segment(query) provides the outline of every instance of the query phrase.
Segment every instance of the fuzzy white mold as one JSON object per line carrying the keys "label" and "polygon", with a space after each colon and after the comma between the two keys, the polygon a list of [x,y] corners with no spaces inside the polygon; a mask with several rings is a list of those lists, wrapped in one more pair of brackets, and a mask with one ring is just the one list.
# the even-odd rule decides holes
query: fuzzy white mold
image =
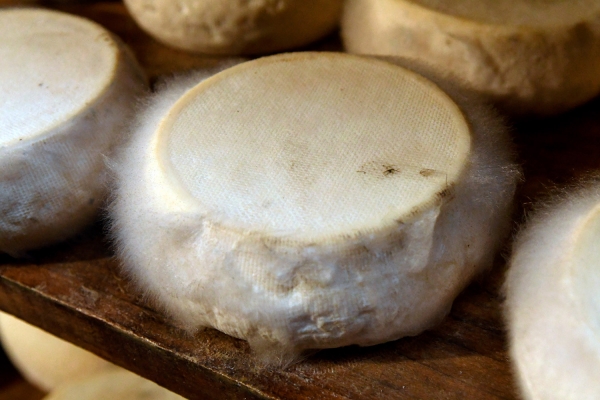
{"label": "fuzzy white mold", "polygon": [[56,337],[11,315],[0,312],[0,336],[3,347],[13,364],[28,381],[42,390],[49,391],[67,382],[88,377],[102,371],[118,368],[112,364],[85,350]]}
{"label": "fuzzy white mold", "polygon": [[538,212],[519,236],[516,242],[506,283],[506,314],[510,335],[510,353],[516,371],[521,392],[526,400],[572,399],[587,400],[600,398],[600,382],[598,378],[600,361],[600,179],[588,184],[584,188],[565,196],[557,203]]}
{"label": "fuzzy white mold", "polygon": [[62,240],[91,222],[106,193],[106,178],[104,157],[120,139],[122,125],[130,115],[134,104],[134,97],[143,91],[145,80],[135,60],[118,40],[103,28],[88,20],[62,13],[47,10],[9,8],[0,11],[0,94],[0,219],[0,252],[17,255],[23,251]]}
{"label": "fuzzy white mold", "polygon": [[600,16],[600,3],[596,0],[565,1],[561,0],[517,0],[507,1],[485,0],[348,0],[342,18],[342,35],[345,46],[350,52],[363,54],[394,55],[412,59],[420,65],[436,67],[441,73],[455,76],[463,89],[483,95],[512,114],[555,114],[584,103],[600,93]]}
{"label": "fuzzy white mold", "polygon": [[119,370],[106,371],[99,373],[84,379],[70,381],[52,391],[44,400],[158,400],[184,400],[184,398],[152,382],[126,370],[118,369]]}
{"label": "fuzzy white mold", "polygon": [[112,209],[114,227],[127,272],[160,306],[188,328],[212,327],[245,340],[270,362],[287,362],[304,350],[357,344],[370,345],[416,334],[438,322],[447,313],[455,296],[479,271],[488,266],[507,225],[517,172],[513,166],[503,125],[487,108],[471,105],[461,109],[435,85],[419,75],[385,61],[334,53],[295,53],[264,58],[233,67],[191,88],[188,81],[172,84],[152,98],[133,129],[133,138],[117,162],[118,186]]}
{"label": "fuzzy white mold", "polygon": [[256,1],[236,0],[125,0],[125,4],[133,17],[142,28],[158,40],[168,45],[188,51],[213,54],[261,54],[285,50],[308,44],[330,33],[338,24],[342,7],[342,0],[260,0]]}

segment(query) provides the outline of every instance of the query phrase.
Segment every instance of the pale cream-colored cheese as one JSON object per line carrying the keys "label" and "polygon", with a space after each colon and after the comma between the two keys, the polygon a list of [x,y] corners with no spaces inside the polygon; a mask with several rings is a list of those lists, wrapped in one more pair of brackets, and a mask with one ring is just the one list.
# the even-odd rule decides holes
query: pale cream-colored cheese
{"label": "pale cream-colored cheese", "polygon": [[134,97],[142,92],[145,80],[135,60],[119,41],[103,28],[88,20],[62,13],[38,9],[5,9],[0,12],[0,94],[0,208],[0,252],[17,255],[26,250],[61,240],[70,235],[92,220],[105,195],[106,189],[105,157],[122,138],[122,126],[129,116],[135,103]]}
{"label": "pale cream-colored cheese", "polygon": [[562,199],[559,203],[540,211],[521,234],[516,243],[506,284],[506,313],[510,337],[510,351],[523,397],[528,400],[568,399],[589,400],[600,398],[600,383],[597,378],[600,365],[600,227],[600,187],[597,182]]}
{"label": "pale cream-colored cheese", "polygon": [[342,8],[342,0],[167,0],[126,0],[125,3],[132,16],[144,30],[163,43],[181,49],[195,52],[215,54],[259,54],[285,50],[308,44],[326,35],[337,26]]}
{"label": "pale cream-colored cheese", "polygon": [[516,175],[511,163],[503,128],[489,111],[476,105],[463,109],[433,83],[408,70],[380,60],[337,53],[295,53],[258,59],[226,70],[193,87],[187,81],[157,94],[139,117],[132,139],[118,162],[119,185],[112,211],[115,230],[128,273],[165,309],[190,329],[212,327],[249,341],[251,346],[272,363],[285,363],[306,349],[335,347],[353,344],[370,345],[418,333],[443,318],[455,296],[478,271],[487,266],[507,223]]}
{"label": "pale cream-colored cheese", "polygon": [[183,400],[184,398],[159,386],[152,382],[126,370],[119,369],[99,373],[84,379],[71,381],[57,388],[44,398],[44,400]]}
{"label": "pale cream-colored cheese", "polygon": [[102,371],[116,369],[114,365],[87,351],[54,336],[11,315],[0,312],[0,336],[2,346],[13,364],[28,381],[42,390],[49,391],[68,382],[91,376]]}
{"label": "pale cream-colored cheese", "polygon": [[483,95],[508,112],[519,115],[537,114],[542,115],[558,113],[582,104],[600,93],[600,17],[600,2],[593,0],[564,1],[560,0],[526,0],[500,1],[454,0],[450,1],[432,0],[348,0],[342,19],[342,34],[345,46],[352,53],[389,55],[412,59],[421,66],[435,69],[468,90]]}

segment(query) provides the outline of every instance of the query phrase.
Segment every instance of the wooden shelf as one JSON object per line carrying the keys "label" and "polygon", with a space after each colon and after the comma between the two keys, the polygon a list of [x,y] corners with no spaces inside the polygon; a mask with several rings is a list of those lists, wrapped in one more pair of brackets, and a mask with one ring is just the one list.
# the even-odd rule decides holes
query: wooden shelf
{"label": "wooden shelf", "polygon": [[473,285],[458,299],[449,317],[438,328],[419,336],[369,348],[352,347],[319,352],[306,360],[283,370],[266,369],[255,363],[246,343],[212,330],[205,330],[192,337],[176,327],[146,303],[120,274],[117,262],[110,256],[99,226],[91,229],[72,241],[33,255],[35,261],[0,260],[0,308],[158,383],[189,398],[208,399],[230,398],[235,399],[328,399],[349,398],[372,399],[407,399],[411,398],[484,399],[514,398],[514,390],[507,360],[498,289],[502,268],[496,269],[484,282]]}
{"label": "wooden shelf", "polygon": [[[506,267],[501,257],[484,279],[471,285],[457,300],[449,316],[436,328],[418,336],[368,348],[350,347],[319,352],[299,363],[282,370],[261,367],[254,360],[246,343],[212,330],[205,330],[194,336],[187,335],[145,301],[121,274],[103,232],[103,225],[99,223],[69,242],[32,254],[30,259],[17,261],[0,255],[0,308],[189,398],[216,399],[515,399],[516,393],[506,349],[506,334],[502,318],[501,284]],[[514,132],[525,175],[518,197],[519,207],[515,214],[515,225],[530,208],[532,203],[555,184],[561,184],[600,168],[600,100],[565,115],[545,120],[514,123]],[[153,82],[170,73],[216,64],[221,58],[191,55],[164,47],[140,31],[119,2],[90,2],[77,5],[63,5],[54,7],[96,20],[121,37],[133,50]],[[319,50],[340,50],[339,39],[335,35],[311,48]],[[0,5],[16,5],[17,1],[0,0]]]}

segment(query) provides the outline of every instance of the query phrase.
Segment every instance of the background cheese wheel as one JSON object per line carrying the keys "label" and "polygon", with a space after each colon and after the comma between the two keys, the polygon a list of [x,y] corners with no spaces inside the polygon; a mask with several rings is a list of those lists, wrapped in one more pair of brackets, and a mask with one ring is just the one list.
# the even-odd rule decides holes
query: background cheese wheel
{"label": "background cheese wheel", "polygon": [[75,346],[19,319],[8,314],[0,312],[0,334],[2,346],[15,366],[28,381],[44,391],[49,391],[64,383],[93,375],[101,371],[118,368],[112,364],[85,350]]}
{"label": "background cheese wheel", "polygon": [[437,69],[466,89],[486,96],[508,112],[515,114],[553,114],[567,110],[583,103],[600,93],[600,2],[593,0],[570,1],[554,0],[543,1],[529,0],[497,1],[493,0],[350,0],[346,3],[342,23],[342,34],[345,46],[350,52],[367,54],[396,55],[413,59],[421,65]]}
{"label": "background cheese wheel", "polygon": [[289,49],[308,44],[326,35],[338,25],[342,6],[342,0],[264,0],[251,2],[244,0],[126,0],[125,3],[132,16],[145,31],[165,44],[188,51],[214,54],[254,54],[267,53]]}
{"label": "background cheese wheel", "polygon": [[226,70],[190,89],[189,82],[172,86],[155,97],[139,117],[132,141],[119,158],[119,185],[112,211],[115,229],[127,271],[145,292],[151,293],[161,307],[191,329],[209,326],[247,341],[268,362],[287,363],[305,349],[334,347],[352,344],[370,345],[421,332],[443,318],[458,292],[489,263],[507,226],[516,175],[503,125],[486,108],[471,105],[462,109],[434,84],[415,73],[383,61],[335,53],[293,53],[251,61]]}
{"label": "background cheese wheel", "polygon": [[116,370],[99,373],[84,379],[69,382],[57,388],[44,398],[44,400],[158,400],[183,400],[184,398],[150,381],[123,369]]}
{"label": "background cheese wheel", "polygon": [[141,94],[144,87],[145,79],[132,55],[118,40],[103,28],[88,20],[62,13],[38,9],[22,8],[8,8],[0,11],[0,91],[2,95],[0,99],[0,251],[19,256],[22,251],[56,242],[69,236],[91,221],[106,194],[106,179],[105,157],[122,138],[122,125],[131,114],[135,96]]}
{"label": "background cheese wheel", "polygon": [[522,394],[525,399],[573,399],[583,400],[600,398],[600,383],[598,376],[600,365],[600,258],[600,180],[596,179],[590,186],[564,197],[561,201],[538,212],[520,235],[516,243],[506,284],[506,314],[510,336],[510,352]]}

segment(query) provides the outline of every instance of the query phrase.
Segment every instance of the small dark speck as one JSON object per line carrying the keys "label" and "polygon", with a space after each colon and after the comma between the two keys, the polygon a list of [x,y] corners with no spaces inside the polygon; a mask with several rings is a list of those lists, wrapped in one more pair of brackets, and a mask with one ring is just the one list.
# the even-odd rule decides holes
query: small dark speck
{"label": "small dark speck", "polygon": [[434,174],[435,172],[435,170],[431,169],[423,169],[419,172],[420,174],[421,175],[425,177],[428,177]]}
{"label": "small dark speck", "polygon": [[383,165],[383,167],[385,170],[383,171],[383,175],[386,176],[392,175],[397,173],[400,172],[399,170],[390,165]]}
{"label": "small dark speck", "polygon": [[95,201],[95,200],[96,199],[93,198],[89,199],[88,203],[89,205],[93,205]]}
{"label": "small dark speck", "polygon": [[438,196],[441,198],[447,197],[450,193],[450,189],[448,188],[446,188],[439,192],[438,191]]}
{"label": "small dark speck", "polygon": [[43,86],[43,82],[42,82],[38,84],[38,87],[42,87]]}

